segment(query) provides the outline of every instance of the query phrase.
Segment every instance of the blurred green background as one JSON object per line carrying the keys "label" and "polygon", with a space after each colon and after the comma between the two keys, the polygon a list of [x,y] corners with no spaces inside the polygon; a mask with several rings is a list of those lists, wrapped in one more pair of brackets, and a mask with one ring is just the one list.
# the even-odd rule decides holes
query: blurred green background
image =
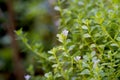
{"label": "blurred green background", "polygon": [[[25,33],[27,33],[27,38],[28,38],[30,43],[34,45],[36,43],[43,46],[42,49],[42,50],[46,52],[47,51],[51,49],[55,44],[56,40],[55,39],[55,35],[57,32],[58,23],[57,18],[58,20],[59,15],[53,8],[56,4],[55,0],[12,0],[13,2],[14,17],[16,26],[16,30],[23,29],[21,30]],[[15,80],[13,72],[12,51],[12,49],[10,45],[11,43],[11,39],[9,35],[8,36],[7,31],[5,27],[5,24],[8,20],[8,13],[9,15],[7,8],[6,1],[8,0],[0,0],[0,80]],[[18,40],[19,47],[20,51],[19,55],[21,59],[25,69],[29,67],[29,65],[34,63],[34,74],[35,76],[40,75],[44,75],[44,71],[41,67],[37,67],[35,66],[40,64],[36,63],[35,62],[33,55],[35,54],[31,54],[32,52],[26,48],[24,44],[20,41]],[[25,72],[27,73],[26,69]],[[29,75],[29,72],[28,73]]]}

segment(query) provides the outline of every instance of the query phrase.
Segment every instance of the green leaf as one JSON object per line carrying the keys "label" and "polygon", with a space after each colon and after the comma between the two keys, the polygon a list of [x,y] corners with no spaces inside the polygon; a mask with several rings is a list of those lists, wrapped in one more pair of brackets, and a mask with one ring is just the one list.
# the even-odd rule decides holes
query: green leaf
{"label": "green leaf", "polygon": [[90,73],[89,69],[85,69],[79,74],[84,75],[90,75]]}
{"label": "green leaf", "polygon": [[84,34],[83,37],[85,38],[89,38],[92,37],[88,34]]}
{"label": "green leaf", "polygon": [[119,41],[120,41],[120,37],[117,37],[116,40]]}

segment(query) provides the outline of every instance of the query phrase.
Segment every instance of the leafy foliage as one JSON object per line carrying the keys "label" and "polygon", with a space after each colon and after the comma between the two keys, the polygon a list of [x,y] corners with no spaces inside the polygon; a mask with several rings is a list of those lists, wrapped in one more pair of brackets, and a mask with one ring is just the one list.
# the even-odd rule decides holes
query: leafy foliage
{"label": "leafy foliage", "polygon": [[[39,56],[39,59],[43,65],[42,66],[45,70],[46,74],[43,77],[38,79],[49,80],[119,80],[120,78],[120,26],[119,28],[120,22],[120,5],[119,0],[72,0],[66,1],[62,0],[58,0],[57,10],[60,12],[60,20],[59,34],[57,34],[57,38],[60,43],[60,44],[55,46],[47,53],[42,50],[40,51],[36,50],[39,48],[32,48],[36,46],[32,45],[31,47],[28,43],[27,38],[22,35],[21,34],[22,31],[20,30],[16,32],[18,36],[22,37],[21,39],[26,45],[26,46]],[[47,70],[45,69],[48,69],[48,66],[46,66],[49,62],[51,69]],[[35,80],[34,76],[33,75],[33,80]]]}

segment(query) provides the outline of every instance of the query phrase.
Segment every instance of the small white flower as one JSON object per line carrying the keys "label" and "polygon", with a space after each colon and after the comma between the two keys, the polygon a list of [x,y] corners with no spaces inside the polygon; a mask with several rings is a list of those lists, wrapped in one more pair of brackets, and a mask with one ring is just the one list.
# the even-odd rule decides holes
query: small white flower
{"label": "small white flower", "polygon": [[81,56],[77,56],[75,57],[74,58],[74,59],[76,62],[80,60],[81,58]]}
{"label": "small white flower", "polygon": [[63,33],[66,37],[68,35],[68,31],[66,29],[62,31],[62,35]]}
{"label": "small white flower", "polygon": [[60,11],[60,7],[58,6],[56,6],[55,5],[54,10],[59,11]]}
{"label": "small white flower", "polygon": [[24,78],[25,76],[25,80],[28,80],[32,77],[29,75],[25,75]]}

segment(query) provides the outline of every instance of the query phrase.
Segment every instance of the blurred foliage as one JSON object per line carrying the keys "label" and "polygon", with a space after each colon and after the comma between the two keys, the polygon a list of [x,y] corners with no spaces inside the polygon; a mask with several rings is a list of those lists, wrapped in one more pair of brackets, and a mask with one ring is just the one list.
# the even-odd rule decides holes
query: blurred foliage
{"label": "blurred foliage", "polygon": [[[29,43],[33,44],[31,45],[36,45],[36,48],[40,49],[40,51],[42,50],[47,51],[51,49],[54,44],[55,39],[54,39],[55,37],[57,26],[54,25],[54,21],[53,18],[54,18],[53,14],[55,14],[54,10],[52,8],[55,4],[53,0],[53,4],[50,4],[48,0],[14,0],[13,4],[14,14],[16,29],[17,30],[22,29],[23,33],[26,33],[27,35],[28,40],[29,38]],[[10,36],[8,35],[6,30],[5,27],[6,22],[7,24],[8,18],[8,13],[6,4],[6,0],[0,0],[0,80],[15,80],[13,73],[12,67],[13,69],[12,57],[12,49],[10,48],[11,40]],[[45,68],[42,67],[43,63],[47,63],[45,62],[40,60],[39,62],[38,57],[35,57],[34,54],[30,54],[34,52],[32,52],[26,48],[24,44],[19,41],[18,41],[19,46],[20,50],[20,54],[19,55],[22,59],[23,66],[24,66],[26,70],[25,72],[29,74],[30,74],[29,72],[31,69],[34,70],[33,76],[34,75],[44,75],[45,72],[44,71]],[[42,48],[37,48],[40,46],[42,46]],[[48,64],[44,66],[47,66],[48,68],[49,64]],[[19,40],[19,38],[17,39]]]}

